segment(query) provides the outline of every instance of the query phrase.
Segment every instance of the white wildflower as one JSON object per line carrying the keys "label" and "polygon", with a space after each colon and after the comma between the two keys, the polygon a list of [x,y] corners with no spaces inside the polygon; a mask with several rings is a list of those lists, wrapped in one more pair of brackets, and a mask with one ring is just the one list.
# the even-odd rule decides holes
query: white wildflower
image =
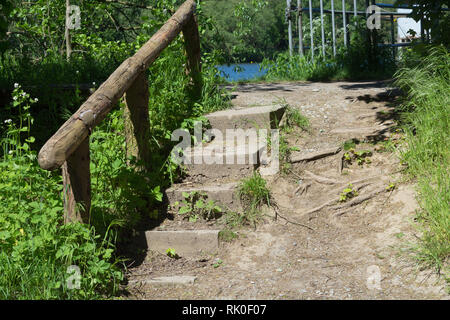
{"label": "white wildflower", "polygon": [[18,83],[14,83],[14,87],[16,90],[19,86],[19,84]]}
{"label": "white wildflower", "polygon": [[13,122],[12,121],[12,119],[7,119],[3,122],[6,124]]}
{"label": "white wildflower", "polygon": [[37,102],[38,102],[38,98],[35,98],[34,101]]}

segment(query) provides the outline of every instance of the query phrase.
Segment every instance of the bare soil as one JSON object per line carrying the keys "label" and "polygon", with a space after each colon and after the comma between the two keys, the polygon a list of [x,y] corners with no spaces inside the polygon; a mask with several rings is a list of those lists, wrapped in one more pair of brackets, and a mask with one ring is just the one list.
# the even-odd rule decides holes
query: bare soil
{"label": "bare soil", "polygon": [[[343,152],[313,161],[292,164],[289,168],[275,176],[267,177],[273,199],[278,208],[278,216],[274,210],[265,210],[265,219],[255,227],[243,227],[236,232],[240,236],[230,242],[222,242],[218,255],[191,259],[185,258],[173,259],[161,254],[151,253],[141,262],[128,270],[128,279],[174,275],[189,275],[198,277],[193,285],[173,286],[128,286],[126,298],[133,299],[449,299],[444,280],[433,270],[419,268],[410,249],[420,235],[415,227],[415,212],[418,208],[414,184],[405,180],[400,171],[402,167],[397,154],[385,150],[386,143],[401,143],[401,135],[396,132],[394,105],[398,91],[389,88],[388,82],[335,82],[331,83],[284,83],[239,85],[233,91],[233,103],[236,108],[252,105],[268,105],[284,100],[310,119],[311,127],[308,131],[295,130],[288,135],[289,145],[298,147],[301,153],[315,152],[338,146],[351,139],[358,139],[355,150],[371,150],[370,164],[348,164],[340,168]],[[335,201],[350,182],[360,188],[356,197],[341,203]],[[344,208],[349,202],[371,194],[375,196],[358,204]],[[308,172],[335,182],[325,183],[314,180]],[[215,224],[202,222],[201,228],[218,228]],[[181,225],[185,222],[175,220],[167,225]],[[330,203],[319,210],[312,210],[326,203]],[[192,223],[186,223],[186,229],[193,228]],[[396,186],[392,189],[385,190],[391,184]]]}

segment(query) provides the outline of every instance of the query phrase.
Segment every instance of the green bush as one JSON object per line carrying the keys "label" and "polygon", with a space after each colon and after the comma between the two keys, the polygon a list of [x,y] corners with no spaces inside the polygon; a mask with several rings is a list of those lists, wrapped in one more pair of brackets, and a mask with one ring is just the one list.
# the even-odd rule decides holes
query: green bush
{"label": "green bush", "polygon": [[[30,147],[34,140],[29,134],[33,119],[29,111],[31,105],[36,102],[16,84],[13,94],[13,103],[11,108],[18,112],[16,118],[4,120],[6,135],[1,141],[3,152],[3,161],[0,161],[0,299],[96,299],[108,296],[117,292],[119,282],[122,278],[122,274],[113,255],[114,245],[107,231],[102,239],[95,232],[94,228],[76,223],[62,225],[63,207],[61,196],[62,187],[60,176],[40,169],[37,163],[36,154]],[[72,275],[68,272],[70,265],[79,268],[79,285],[70,281]],[[71,289],[70,284],[75,284],[75,288]]]}

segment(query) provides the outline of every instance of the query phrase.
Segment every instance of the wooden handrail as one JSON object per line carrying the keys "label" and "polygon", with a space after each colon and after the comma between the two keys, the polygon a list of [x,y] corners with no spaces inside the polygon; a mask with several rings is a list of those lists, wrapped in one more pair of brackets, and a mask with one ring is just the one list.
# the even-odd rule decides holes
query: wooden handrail
{"label": "wooden handrail", "polygon": [[89,132],[102,121],[125,93],[127,107],[125,119],[128,123],[128,131],[134,133],[134,137],[127,139],[127,147],[131,146],[126,152],[146,161],[148,153],[148,142],[142,139],[148,139],[149,124],[148,117],[148,85],[145,72],[161,53],[175,38],[181,31],[183,32],[187,61],[187,71],[190,76],[194,91],[197,95],[201,93],[200,43],[197,22],[194,14],[196,6],[195,0],[186,0],[172,17],[131,57],[125,60],[109,77],[80,107],[41,148],[38,158],[39,165],[46,170],[54,170],[62,167],[64,188],[65,221],[75,221],[89,222],[90,200],[89,141]]}

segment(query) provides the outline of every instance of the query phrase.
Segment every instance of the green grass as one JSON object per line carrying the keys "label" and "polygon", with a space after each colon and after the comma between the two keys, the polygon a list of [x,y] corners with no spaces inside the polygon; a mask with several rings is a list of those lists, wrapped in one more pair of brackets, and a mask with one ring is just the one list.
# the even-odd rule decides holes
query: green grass
{"label": "green grass", "polygon": [[400,70],[396,76],[396,84],[406,92],[408,98],[403,104],[403,118],[406,135],[407,148],[402,153],[402,161],[408,165],[408,172],[417,179],[418,192],[420,207],[417,218],[420,222],[421,239],[416,249],[418,259],[442,272],[450,280],[449,260],[450,256],[450,145],[450,132],[449,128],[450,118],[450,53],[443,46],[431,49],[418,66]]}
{"label": "green grass", "polygon": [[287,105],[286,111],[286,129],[284,130],[288,130],[295,126],[296,126],[303,130],[307,130],[310,128],[310,124],[309,119],[305,116],[296,108],[290,107],[292,106]]}
{"label": "green grass", "polygon": [[270,192],[266,184],[266,180],[258,173],[254,172],[252,176],[242,179],[239,184],[237,193],[243,205],[243,213],[229,212],[226,215],[226,222],[228,226],[232,228],[248,224],[256,226],[256,223],[263,217],[260,210],[263,205],[270,205]]}

